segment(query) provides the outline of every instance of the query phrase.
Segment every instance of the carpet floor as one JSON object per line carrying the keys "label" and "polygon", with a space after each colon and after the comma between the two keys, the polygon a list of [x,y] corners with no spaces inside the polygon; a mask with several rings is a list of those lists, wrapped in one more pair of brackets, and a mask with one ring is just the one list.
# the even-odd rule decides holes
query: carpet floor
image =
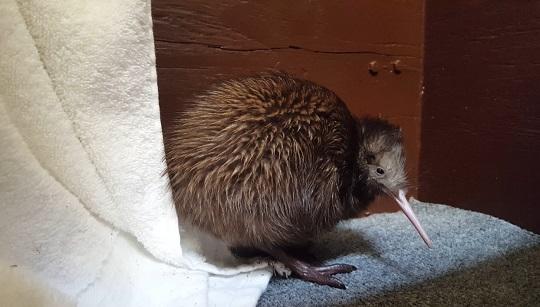
{"label": "carpet floor", "polygon": [[310,251],[325,263],[346,263],[354,265],[359,269],[349,274],[335,275],[348,286],[346,291],[304,282],[297,279],[274,277],[259,301],[259,306],[441,306],[540,306],[540,236],[488,215],[441,205],[412,201],[413,208],[433,242],[433,249],[427,248],[405,216],[401,212],[380,214],[344,222],[315,243]]}

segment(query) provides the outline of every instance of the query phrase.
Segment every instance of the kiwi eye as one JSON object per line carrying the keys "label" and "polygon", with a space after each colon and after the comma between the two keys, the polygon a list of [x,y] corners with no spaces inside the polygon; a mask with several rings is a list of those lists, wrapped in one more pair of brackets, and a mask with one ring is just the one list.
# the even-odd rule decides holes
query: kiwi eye
{"label": "kiwi eye", "polygon": [[379,175],[383,175],[385,173],[384,169],[383,169],[379,167],[376,169],[376,171]]}

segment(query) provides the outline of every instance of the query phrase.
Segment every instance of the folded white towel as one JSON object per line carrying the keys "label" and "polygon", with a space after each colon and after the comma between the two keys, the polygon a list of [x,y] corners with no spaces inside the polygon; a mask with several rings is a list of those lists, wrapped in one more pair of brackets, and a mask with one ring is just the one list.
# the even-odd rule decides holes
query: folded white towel
{"label": "folded white towel", "polygon": [[[229,254],[216,241],[183,228],[181,243],[177,220],[165,177],[161,176],[164,166],[149,0],[79,1],[3,0],[0,4],[0,149],[0,260],[10,265],[9,275],[19,270],[33,274],[44,284],[81,305],[126,306],[211,304],[253,305],[267,284],[270,274],[267,270],[257,270],[266,264],[225,267],[219,263],[230,263]],[[205,249],[220,257],[207,261],[201,254]],[[213,276],[209,272],[232,277]]]}

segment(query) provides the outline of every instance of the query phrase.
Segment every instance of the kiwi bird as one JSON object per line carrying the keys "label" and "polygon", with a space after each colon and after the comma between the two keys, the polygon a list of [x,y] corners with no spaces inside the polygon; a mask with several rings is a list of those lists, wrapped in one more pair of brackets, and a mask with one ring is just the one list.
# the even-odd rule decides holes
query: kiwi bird
{"label": "kiwi bird", "polygon": [[411,210],[404,193],[407,182],[402,134],[400,128],[382,119],[369,117],[355,118],[344,103],[334,92],[320,85],[282,73],[264,73],[219,83],[194,98],[176,120],[166,139],[166,155],[171,188],[178,215],[191,224],[223,240],[233,249],[245,249],[263,252],[288,267],[294,275],[307,281],[339,288],[346,288],[334,275],[354,271],[354,266],[343,264],[316,266],[293,256],[288,250],[302,246],[323,232],[332,228],[341,220],[353,218],[379,195],[386,194],[394,198],[428,245],[430,241]]}

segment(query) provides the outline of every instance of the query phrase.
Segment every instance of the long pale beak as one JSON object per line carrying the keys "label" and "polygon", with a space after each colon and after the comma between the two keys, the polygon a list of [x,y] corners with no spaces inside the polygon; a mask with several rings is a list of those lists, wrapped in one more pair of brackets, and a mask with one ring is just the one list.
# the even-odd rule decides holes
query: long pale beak
{"label": "long pale beak", "polygon": [[406,198],[404,190],[400,189],[397,195],[390,193],[390,194],[396,201],[399,205],[401,209],[413,225],[421,237],[428,247],[432,248],[432,242],[418,220],[411,207],[410,204]]}

